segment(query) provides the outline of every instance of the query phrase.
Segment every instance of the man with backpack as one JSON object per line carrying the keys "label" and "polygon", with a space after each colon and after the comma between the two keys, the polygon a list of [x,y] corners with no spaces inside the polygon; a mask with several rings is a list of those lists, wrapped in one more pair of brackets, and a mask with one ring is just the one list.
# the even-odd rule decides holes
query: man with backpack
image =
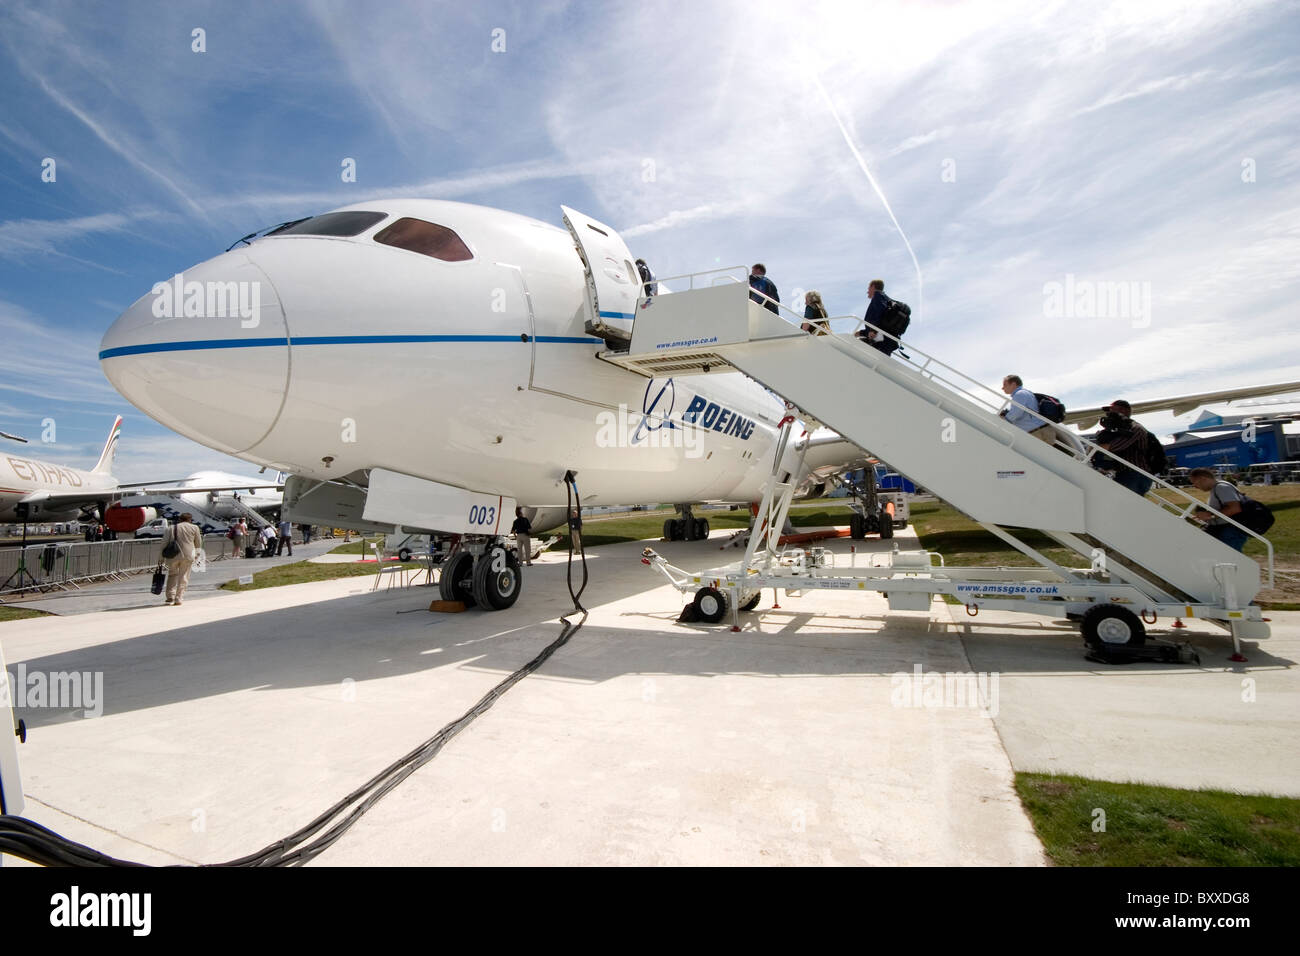
{"label": "man with backpack", "polygon": [[1024,387],[1021,376],[1010,374],[1005,377],[1002,383],[1002,391],[1010,397],[1011,404],[1000,413],[1008,422],[1021,428],[1047,444],[1054,445],[1056,437],[1056,430],[1051,423],[1043,420],[1050,417],[1041,406],[1036,394]]}
{"label": "man with backpack", "polygon": [[774,282],[766,276],[765,265],[756,262],[751,268],[751,273],[749,277],[749,284],[752,290],[749,298],[774,313],[778,313],[779,293]]}
{"label": "man with backpack", "polygon": [[[868,307],[864,317],[865,327],[857,333],[859,338],[886,355],[890,355],[901,346],[899,341],[910,323],[910,307],[885,295],[883,279],[872,279],[868,287]],[[889,334],[881,334],[877,329]]]}
{"label": "man with backpack", "polygon": [[[1274,517],[1267,507],[1246,497],[1230,483],[1220,479],[1210,468],[1193,468],[1188,475],[1191,482],[1199,491],[1211,491],[1207,504],[1212,508],[1252,530],[1261,534],[1273,525]],[[1248,536],[1245,530],[1227,522],[1210,511],[1197,508],[1192,516],[1194,520],[1204,523],[1206,532],[1236,550],[1243,551]]]}

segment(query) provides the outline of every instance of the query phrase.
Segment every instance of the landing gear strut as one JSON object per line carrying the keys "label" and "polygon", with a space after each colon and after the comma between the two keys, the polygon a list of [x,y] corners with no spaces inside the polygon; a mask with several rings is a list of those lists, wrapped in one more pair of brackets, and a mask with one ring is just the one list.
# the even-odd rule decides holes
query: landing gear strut
{"label": "landing gear strut", "polygon": [[693,517],[691,504],[677,505],[680,517],[666,520],[663,529],[663,536],[665,540],[673,541],[688,540],[702,540],[707,538],[709,534],[709,523],[707,519]]}
{"label": "landing gear strut", "polygon": [[869,534],[879,534],[881,539],[890,539],[894,536],[895,518],[892,503],[884,496],[878,493],[874,470],[868,466],[864,482],[860,483],[846,484],[857,509],[850,516],[850,538],[861,540]]}
{"label": "landing gear strut", "polygon": [[494,544],[476,558],[472,575],[473,598],[479,606],[489,610],[501,610],[512,606],[518,598],[522,588],[522,576],[517,556],[514,552],[499,544]]}
{"label": "landing gear strut", "polygon": [[522,590],[522,573],[518,557],[504,538],[484,538],[475,536],[464,539],[444,564],[439,582],[440,596],[443,600],[463,602],[466,607],[478,606],[486,610],[504,610],[516,602]]}

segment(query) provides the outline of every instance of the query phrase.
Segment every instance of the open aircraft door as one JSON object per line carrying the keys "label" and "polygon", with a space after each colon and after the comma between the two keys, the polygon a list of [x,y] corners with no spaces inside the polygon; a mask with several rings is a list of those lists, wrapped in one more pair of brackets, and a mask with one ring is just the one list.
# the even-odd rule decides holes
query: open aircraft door
{"label": "open aircraft door", "polygon": [[632,255],[619,235],[612,228],[569,207],[562,206],[564,221],[574,238],[586,272],[588,314],[585,326],[587,332],[603,337],[613,348],[624,348],[628,345],[640,290],[640,280]]}

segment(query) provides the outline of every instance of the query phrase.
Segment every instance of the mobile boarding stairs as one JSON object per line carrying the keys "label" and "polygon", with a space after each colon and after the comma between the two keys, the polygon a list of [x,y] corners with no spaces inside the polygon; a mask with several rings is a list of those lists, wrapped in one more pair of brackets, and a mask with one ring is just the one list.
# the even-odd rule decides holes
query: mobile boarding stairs
{"label": "mobile boarding stairs", "polygon": [[[1145,627],[1161,617],[1210,619],[1231,630],[1238,657],[1241,641],[1269,637],[1269,625],[1252,601],[1261,587],[1261,566],[1185,519],[1202,502],[1155,477],[1151,495],[1141,497],[1090,466],[1088,458],[1100,449],[1058,425],[1058,445],[1050,445],[998,416],[1010,400],[909,344],[907,357],[887,355],[854,337],[864,322],[852,316],[830,321],[849,330],[815,337],[798,328],[802,316],[771,311],[754,301],[747,283],[733,276],[704,273],[681,277],[691,288],[639,301],[628,350],[601,352],[600,358],[648,377],[697,375],[734,368],[784,397],[789,405],[756,529],[742,561],[703,572],[685,572],[647,548],[643,560],[660,568],[681,591],[696,590],[696,610],[706,620],[717,623],[731,611],[733,629],[738,629],[738,611],[755,608],[761,588],[883,591],[892,610],[927,610],[934,594],[952,594],[974,615],[981,607],[1072,617],[1090,643],[1136,646],[1145,641]],[[867,566],[835,567],[828,551],[780,550],[777,541],[795,488],[776,472],[796,411],[802,419],[821,423],[890,464],[1038,563],[1036,568],[946,568],[940,555],[926,551],[870,555]],[[1014,529],[1037,529],[1086,561],[1082,569],[1059,565],[1023,541]],[[1268,587],[1273,585],[1273,551],[1267,539],[1242,528],[1265,545]]]}

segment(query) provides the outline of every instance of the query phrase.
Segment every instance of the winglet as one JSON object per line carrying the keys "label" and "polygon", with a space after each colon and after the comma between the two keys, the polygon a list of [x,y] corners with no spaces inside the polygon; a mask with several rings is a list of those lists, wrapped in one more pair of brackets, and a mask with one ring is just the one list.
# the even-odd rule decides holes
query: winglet
{"label": "winglet", "polygon": [[119,415],[115,420],[98,462],[91,471],[94,473],[111,474],[123,418]]}

